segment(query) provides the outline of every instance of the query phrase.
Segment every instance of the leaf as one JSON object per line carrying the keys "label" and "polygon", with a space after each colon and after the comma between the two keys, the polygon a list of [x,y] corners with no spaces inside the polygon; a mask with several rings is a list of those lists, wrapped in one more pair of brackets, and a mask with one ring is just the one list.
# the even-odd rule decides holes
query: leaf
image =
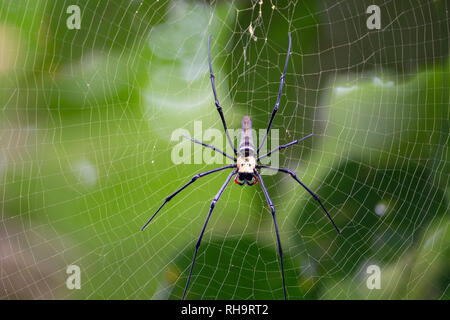
{"label": "leaf", "polygon": [[[186,299],[221,299],[225,300],[234,299],[284,299],[278,254],[275,246],[264,246],[249,237],[235,239],[215,239],[211,241],[204,239],[198,253],[196,264],[187,293]],[[194,251],[194,243],[179,255],[170,268],[174,270],[180,270],[176,282],[170,295],[170,299],[180,299],[184,290]],[[289,298],[293,299],[301,297],[293,262],[290,257],[285,255],[284,258],[286,286]]]}

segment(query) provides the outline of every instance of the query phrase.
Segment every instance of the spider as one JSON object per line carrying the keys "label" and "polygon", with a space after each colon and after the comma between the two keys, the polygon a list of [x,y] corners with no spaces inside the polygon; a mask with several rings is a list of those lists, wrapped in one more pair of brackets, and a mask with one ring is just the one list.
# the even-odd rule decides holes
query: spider
{"label": "spider", "polygon": [[218,100],[215,85],[215,77],[212,70],[210,47],[211,34],[208,39],[208,58],[209,62],[210,78],[215,101],[215,105],[219,114],[229,143],[234,151],[234,156],[229,155],[214,146],[199,141],[189,137],[183,136],[183,137],[203,146],[212,149],[233,160],[234,164],[229,165],[203,172],[196,175],[187,183],[166,198],[162,204],[144,225],[141,229],[141,231],[145,229],[166,203],[198,179],[213,173],[227,169],[232,169],[225,182],[211,202],[210,208],[197,242],[188,277],[181,300],[185,298],[191,278],[199,248],[207,225],[213,211],[217,203],[233,176],[235,176],[234,182],[241,186],[246,185],[253,186],[259,181],[268,205],[270,208],[276,234],[284,295],[284,299],[287,299],[284,273],[283,258],[283,253],[276,218],[275,209],[261,176],[258,170],[262,168],[279,171],[288,174],[297,182],[317,201],[336,230],[340,235],[340,230],[336,225],[325,207],[318,196],[312,191],[289,169],[266,166],[259,163],[261,159],[269,156],[273,153],[298,143],[312,136],[312,134],[278,147],[261,156],[259,153],[266,140],[274,118],[278,110],[291,48],[291,36],[288,32],[289,44],[287,55],[283,72],[280,78],[280,85],[276,103],[274,107],[264,136],[259,146],[255,151],[251,130],[252,124],[250,117],[247,116],[243,117],[241,125],[241,138],[238,151],[232,141],[229,134],[223,112]]}

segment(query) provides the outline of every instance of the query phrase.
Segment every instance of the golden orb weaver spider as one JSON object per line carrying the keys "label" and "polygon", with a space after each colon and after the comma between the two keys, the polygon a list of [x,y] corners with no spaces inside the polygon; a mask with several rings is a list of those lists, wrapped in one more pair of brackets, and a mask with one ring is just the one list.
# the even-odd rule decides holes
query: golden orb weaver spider
{"label": "golden orb weaver spider", "polygon": [[233,176],[235,176],[235,183],[242,186],[246,184],[250,186],[254,185],[259,181],[268,205],[270,208],[275,228],[278,247],[283,288],[284,298],[287,299],[284,272],[282,248],[277,223],[274,206],[268,193],[258,169],[265,168],[278,171],[288,174],[298,183],[317,201],[336,230],[340,235],[340,230],[336,225],[325,207],[318,196],[312,191],[289,169],[272,167],[259,164],[261,159],[270,155],[275,152],[296,144],[312,136],[312,134],[278,147],[261,156],[260,157],[259,152],[266,140],[274,118],[278,110],[291,48],[291,36],[288,32],[289,44],[287,55],[283,72],[280,78],[280,85],[276,103],[272,112],[264,137],[256,151],[254,149],[252,133],[251,134],[252,123],[250,117],[246,116],[242,119],[241,132],[241,139],[238,151],[232,141],[229,134],[223,112],[218,100],[215,85],[215,77],[212,70],[210,47],[211,34],[208,39],[208,55],[211,84],[217,110],[219,114],[229,143],[234,151],[234,156],[230,156],[216,147],[185,136],[183,137],[203,146],[212,149],[233,160],[234,164],[221,167],[197,174],[187,183],[166,198],[162,204],[144,225],[141,229],[141,231],[145,229],[166,203],[199,178],[213,173],[227,169],[233,169],[211,203],[210,208],[196,245],[194,254],[187,281],[184,290],[182,298],[184,301],[190,281],[194,267],[198,251],[207,225],[216,204]]}

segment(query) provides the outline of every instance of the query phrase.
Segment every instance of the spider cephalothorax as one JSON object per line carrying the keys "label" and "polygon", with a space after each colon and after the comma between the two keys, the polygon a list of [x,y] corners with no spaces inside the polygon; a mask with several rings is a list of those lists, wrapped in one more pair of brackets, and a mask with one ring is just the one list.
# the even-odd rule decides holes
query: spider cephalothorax
{"label": "spider cephalothorax", "polygon": [[167,202],[199,178],[213,173],[227,169],[232,169],[226,180],[212,201],[208,214],[195,247],[194,255],[182,298],[184,299],[189,285],[196,258],[207,224],[214,209],[223,192],[233,176],[235,176],[235,182],[240,185],[248,184],[253,185],[259,181],[268,205],[270,209],[276,232],[282,279],[283,289],[285,300],[287,297],[284,274],[283,260],[283,256],[275,212],[275,208],[271,200],[259,171],[262,168],[279,171],[288,174],[306,190],[319,204],[339,234],[339,230],[318,196],[305,185],[301,181],[294,172],[288,169],[271,167],[260,164],[260,160],[265,157],[269,156],[273,153],[298,143],[312,136],[312,134],[284,145],[278,147],[263,155],[258,154],[264,144],[271,127],[274,118],[278,110],[291,47],[291,36],[289,32],[289,46],[283,73],[280,79],[280,85],[276,103],[271,115],[265,135],[259,145],[258,149],[255,151],[251,130],[252,124],[250,117],[246,116],[242,119],[241,132],[241,139],[238,151],[236,148],[229,135],[223,112],[218,100],[215,88],[215,77],[212,71],[212,66],[210,52],[210,35],[208,41],[208,52],[210,75],[211,83],[217,110],[221,118],[222,122],[228,141],[232,147],[235,155],[231,156],[213,146],[185,136],[185,138],[209,148],[217,152],[234,161],[234,164],[229,165],[203,172],[196,175],[186,184],[167,197],[163,203],[144,225],[141,229],[142,231],[147,226]]}

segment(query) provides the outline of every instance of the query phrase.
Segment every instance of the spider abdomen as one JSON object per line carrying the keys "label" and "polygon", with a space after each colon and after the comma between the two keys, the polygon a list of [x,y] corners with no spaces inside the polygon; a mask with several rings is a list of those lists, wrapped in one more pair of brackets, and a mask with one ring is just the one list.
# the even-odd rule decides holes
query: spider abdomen
{"label": "spider abdomen", "polygon": [[242,120],[241,131],[241,139],[237,156],[236,163],[238,174],[235,180],[236,184],[243,185],[247,182],[248,185],[252,185],[256,183],[256,179],[254,176],[254,171],[257,163],[255,153],[253,141],[252,130],[252,122],[249,116],[244,116]]}
{"label": "spider abdomen", "polygon": [[254,154],[255,153],[254,148],[252,132],[252,122],[249,116],[244,116],[241,123],[241,139],[239,147],[239,153],[243,156],[247,157]]}

